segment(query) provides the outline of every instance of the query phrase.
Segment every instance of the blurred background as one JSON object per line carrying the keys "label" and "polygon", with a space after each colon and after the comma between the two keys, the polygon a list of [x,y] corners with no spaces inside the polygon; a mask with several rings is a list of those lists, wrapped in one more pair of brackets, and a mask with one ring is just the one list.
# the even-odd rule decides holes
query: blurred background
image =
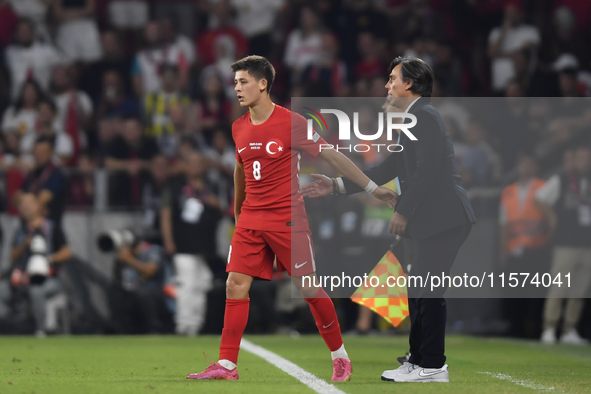
{"label": "blurred background", "polygon": [[[591,207],[589,174],[591,167],[591,105],[583,98],[591,93],[591,2],[573,0],[0,0],[0,201],[3,244],[0,265],[0,333],[57,334],[221,333],[225,292],[225,262],[233,230],[233,174],[235,158],[230,124],[245,112],[236,101],[230,64],[249,53],[266,56],[278,71],[271,93],[274,102],[289,108],[293,97],[384,97],[388,63],[398,55],[420,57],[433,68],[436,79],[433,95],[454,142],[457,164],[480,220],[459,258],[459,265],[485,258],[491,267],[513,265],[517,270],[533,262],[550,268],[554,248],[568,246],[584,254],[579,263],[591,271],[589,222],[571,228],[559,219],[566,211],[553,207],[573,190],[555,185],[533,202],[516,196],[544,186],[547,178],[573,179],[578,207]],[[547,306],[543,299],[508,302],[500,299],[450,300],[449,331],[540,338],[543,329],[578,330],[580,338],[591,338],[591,304],[582,299]],[[307,201],[319,262],[325,256],[353,261],[366,253],[356,240],[374,241],[377,262],[392,241],[383,231],[391,212],[370,199],[359,197],[337,202],[348,206],[337,209],[333,200]],[[288,279],[279,274],[272,282],[255,282],[249,330],[258,333],[296,333],[316,331],[304,301],[291,298]],[[335,300],[344,331],[359,335],[405,333],[405,324],[394,330],[347,299]],[[505,115],[473,117],[463,101],[453,97],[563,97],[560,106],[525,100],[514,101]],[[360,167],[372,166],[385,157],[378,154],[351,156]],[[519,204],[527,204],[528,220],[536,222],[536,230],[520,228]],[[501,120],[509,117],[522,123],[519,134],[505,132]],[[311,163],[301,173],[332,172],[321,163]],[[350,239],[346,248],[333,244],[339,231]],[[557,223],[565,229],[565,236],[548,238]],[[553,111],[552,122],[539,121],[547,111]]]}

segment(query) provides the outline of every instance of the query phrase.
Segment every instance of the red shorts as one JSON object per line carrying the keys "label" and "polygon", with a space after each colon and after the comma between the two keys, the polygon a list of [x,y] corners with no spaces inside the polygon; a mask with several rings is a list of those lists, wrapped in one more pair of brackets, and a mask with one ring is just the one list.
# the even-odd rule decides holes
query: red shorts
{"label": "red shorts", "polygon": [[277,270],[282,271],[287,271],[290,276],[302,276],[310,274],[316,271],[314,251],[311,232],[279,232],[247,229],[238,227],[234,233],[229,252],[226,272],[237,272],[263,279],[272,280],[274,258],[277,257]]}

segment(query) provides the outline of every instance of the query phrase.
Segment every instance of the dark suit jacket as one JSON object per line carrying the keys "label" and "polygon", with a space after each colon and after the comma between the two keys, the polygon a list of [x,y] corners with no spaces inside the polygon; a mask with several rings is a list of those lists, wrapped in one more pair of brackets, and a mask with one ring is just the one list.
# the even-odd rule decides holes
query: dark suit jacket
{"label": "dark suit jacket", "polygon": [[[417,141],[410,140],[403,132],[399,141],[403,148],[402,152],[392,153],[381,164],[363,172],[378,185],[383,185],[398,176],[401,189],[401,195],[395,210],[408,219],[405,236],[414,239],[424,239],[456,226],[475,222],[475,216],[470,202],[461,184],[461,179],[456,165],[452,142],[439,113],[430,103],[430,98],[420,97],[408,111],[417,117],[417,125],[409,130],[416,137]],[[348,195],[364,190],[348,179],[342,178]]]}

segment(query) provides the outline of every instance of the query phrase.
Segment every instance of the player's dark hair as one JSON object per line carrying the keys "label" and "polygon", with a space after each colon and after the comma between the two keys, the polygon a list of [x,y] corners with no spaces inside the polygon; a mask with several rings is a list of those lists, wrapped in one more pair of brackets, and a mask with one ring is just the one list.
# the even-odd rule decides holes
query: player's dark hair
{"label": "player's dark hair", "polygon": [[396,66],[401,65],[400,74],[403,81],[412,81],[411,91],[424,97],[431,97],[432,95],[434,79],[434,75],[432,70],[428,64],[421,59],[414,57],[407,57],[397,56],[391,63],[388,70],[388,76]]}
{"label": "player's dark hair", "polygon": [[266,90],[269,95],[275,76],[275,69],[268,60],[264,57],[256,55],[250,55],[239,60],[232,64],[231,67],[232,72],[242,71],[246,71],[258,81],[264,78],[267,82],[267,86]]}

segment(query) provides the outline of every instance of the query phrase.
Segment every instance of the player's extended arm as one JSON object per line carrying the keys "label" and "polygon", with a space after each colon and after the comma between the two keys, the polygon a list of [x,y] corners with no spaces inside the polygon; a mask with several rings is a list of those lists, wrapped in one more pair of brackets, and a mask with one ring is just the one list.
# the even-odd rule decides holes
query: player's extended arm
{"label": "player's extended arm", "polygon": [[238,219],[241,211],[241,208],[246,197],[245,184],[245,177],[244,168],[242,163],[237,162],[235,167],[234,174],[235,201],[234,203],[235,223],[238,223]]}
{"label": "player's extended arm", "polygon": [[[365,189],[371,192],[373,196],[385,202],[393,208],[397,201],[398,195],[391,190],[383,187],[379,187],[350,160],[346,156],[334,149],[326,149],[321,152],[319,156],[340,173],[363,189]],[[367,189],[371,185],[376,185],[371,189]]]}

